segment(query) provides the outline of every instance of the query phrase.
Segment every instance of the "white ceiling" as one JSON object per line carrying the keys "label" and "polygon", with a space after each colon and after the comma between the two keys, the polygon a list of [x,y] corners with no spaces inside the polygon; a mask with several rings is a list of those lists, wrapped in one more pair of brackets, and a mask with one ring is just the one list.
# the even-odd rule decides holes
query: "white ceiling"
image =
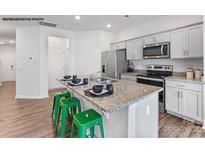
{"label": "white ceiling", "polygon": [[[11,17],[9,18],[16,17],[24,17],[31,18],[35,17],[35,18],[39,17],[44,18],[44,22],[49,22],[57,24],[57,27],[73,31],[94,30],[106,30],[114,32],[118,32],[120,31],[136,25],[142,24],[146,22],[154,19],[160,17],[159,15],[131,15],[130,17],[126,18],[122,15],[82,15],[80,20],[79,21],[75,20],[74,15],[54,15],[44,16],[46,15],[40,16],[21,16],[17,15],[19,16],[0,16],[0,18],[7,17]],[[35,25],[39,23],[36,21],[30,21],[32,22],[26,21],[11,21],[13,22],[4,21],[3,22],[1,18],[0,31],[0,42],[3,38],[6,40],[15,39],[15,26]],[[110,23],[112,27],[109,29],[105,26]]]}

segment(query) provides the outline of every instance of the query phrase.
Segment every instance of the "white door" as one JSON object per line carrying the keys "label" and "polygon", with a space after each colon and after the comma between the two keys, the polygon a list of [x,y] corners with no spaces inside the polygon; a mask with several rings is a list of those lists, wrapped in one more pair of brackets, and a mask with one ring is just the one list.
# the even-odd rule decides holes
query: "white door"
{"label": "white door", "polygon": [[187,28],[187,34],[188,38],[187,42],[189,43],[187,43],[188,47],[187,46],[188,57],[202,57],[203,55],[203,29],[202,31],[203,26],[202,25],[199,25],[195,26]]}
{"label": "white door", "polygon": [[183,90],[182,92],[183,108],[183,115],[195,120],[201,121],[202,117],[202,114],[201,109],[202,111],[201,99],[200,92],[196,92],[187,90]]}
{"label": "white door", "polygon": [[180,111],[179,106],[180,100],[179,96],[181,95],[179,94],[180,92],[178,89],[170,87],[166,87],[166,110],[171,111],[177,113],[181,112]]}
{"label": "white door", "polygon": [[186,31],[185,29],[182,29],[178,30],[171,32],[171,58],[182,58],[186,57],[185,54],[186,51],[185,50],[186,46],[185,41],[186,35]]}
{"label": "white door", "polygon": [[134,39],[136,40],[131,40],[126,43],[127,56],[127,60],[136,59],[142,59],[143,55],[143,39]]}
{"label": "white door", "polygon": [[48,71],[49,69],[48,77],[49,81],[48,86],[49,84],[49,89],[59,88],[62,87],[62,83],[61,85],[56,79],[62,79],[66,72],[66,51],[69,45],[67,39],[63,38],[55,37],[48,37]]}
{"label": "white door", "polygon": [[65,74],[65,49],[49,49],[48,55],[49,69],[49,89],[58,88],[63,86],[57,82],[56,79],[61,79]]}

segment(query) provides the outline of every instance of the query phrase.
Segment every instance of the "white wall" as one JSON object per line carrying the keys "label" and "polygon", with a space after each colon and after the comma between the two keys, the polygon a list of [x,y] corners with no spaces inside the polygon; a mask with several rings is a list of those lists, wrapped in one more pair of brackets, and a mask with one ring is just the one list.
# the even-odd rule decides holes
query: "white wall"
{"label": "white wall", "polygon": [[146,65],[150,64],[169,65],[173,65],[174,72],[185,72],[186,70],[186,68],[197,68],[202,69],[203,67],[203,59],[201,58],[199,59],[182,59],[178,60],[162,59],[156,59],[150,60],[152,59],[146,60],[141,60],[133,61],[134,66],[135,64],[135,69],[145,70],[146,69]]}
{"label": "white wall", "polygon": [[101,65],[101,52],[105,50],[109,50],[110,48],[110,43],[113,41],[114,33],[102,31],[78,31],[80,32],[76,32],[76,68],[77,74],[81,75],[90,74],[100,71]]}
{"label": "white wall", "polygon": [[158,18],[152,20],[143,24],[132,27],[117,33],[115,36],[114,42],[122,41],[124,40],[142,36],[151,34],[176,28],[185,26],[191,24],[203,21],[202,16],[196,15],[171,15],[169,16],[165,15],[167,16],[162,16]]}
{"label": "white wall", "polygon": [[[35,99],[48,97],[48,36],[56,36],[69,38],[70,42],[70,48],[67,55],[67,69],[68,73],[75,73],[75,32],[63,30],[55,28],[52,28],[44,26],[30,26],[26,27],[17,27],[16,32],[16,55],[17,53],[16,60],[17,69],[16,76],[16,98],[35,98]],[[30,55],[34,57],[34,60],[29,60]]]}
{"label": "white wall", "polygon": [[[0,45],[0,79],[1,77],[0,81],[4,82],[5,81],[15,81],[15,61],[16,50],[16,46],[14,45]],[[11,65],[14,65],[14,66],[13,70],[11,70]]]}
{"label": "white wall", "polygon": [[[17,27],[16,30],[16,98],[40,98],[45,96],[40,96],[40,27],[38,26],[32,26],[28,27]],[[31,60],[28,58],[32,56],[35,59]]]}
{"label": "white wall", "polygon": [[[204,106],[203,110],[204,112],[203,111],[204,119],[203,129],[205,129],[205,84],[203,84],[203,108]],[[203,24],[203,59],[205,59],[205,24]],[[203,73],[205,73],[205,61],[203,61]],[[205,14],[203,17],[203,21],[205,21]],[[203,77],[203,78],[205,82],[205,77]]]}

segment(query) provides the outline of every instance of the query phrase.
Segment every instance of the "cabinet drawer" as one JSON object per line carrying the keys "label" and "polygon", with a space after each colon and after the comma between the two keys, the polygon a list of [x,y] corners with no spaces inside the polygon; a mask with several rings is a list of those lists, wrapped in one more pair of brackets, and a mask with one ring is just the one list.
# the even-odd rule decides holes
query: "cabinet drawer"
{"label": "cabinet drawer", "polygon": [[172,81],[167,80],[166,82],[166,86],[173,87],[177,88],[190,90],[193,91],[201,91],[201,84],[195,83],[187,83],[189,82],[185,83],[187,82]]}
{"label": "cabinet drawer", "polygon": [[129,75],[121,74],[121,79],[129,80],[136,81],[137,81],[137,77],[133,75]]}

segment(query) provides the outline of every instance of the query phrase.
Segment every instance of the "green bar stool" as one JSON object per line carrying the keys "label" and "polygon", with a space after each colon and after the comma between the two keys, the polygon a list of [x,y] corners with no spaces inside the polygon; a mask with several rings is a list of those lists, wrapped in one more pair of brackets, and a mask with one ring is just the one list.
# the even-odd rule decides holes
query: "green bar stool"
{"label": "green bar stool", "polygon": [[62,113],[62,120],[61,133],[61,137],[64,138],[66,133],[66,121],[67,123],[69,116],[68,118],[68,114],[72,119],[73,115],[73,114],[81,112],[80,100],[75,97],[71,97],[73,98],[63,99],[62,98],[60,104],[59,109],[59,113],[56,127],[55,131],[57,132],[58,127],[61,113]]}
{"label": "green bar stool", "polygon": [[70,98],[70,93],[67,91],[61,91],[63,92],[59,92],[55,94],[53,104],[52,113],[52,117],[54,121],[54,125],[56,126],[58,116],[59,110],[60,99],[63,98]]}
{"label": "green bar stool", "polygon": [[101,137],[104,138],[104,132],[103,127],[102,116],[94,110],[93,109],[89,109],[89,110],[84,111],[80,113],[74,114],[73,119],[71,133],[71,138],[73,138],[75,133],[75,129],[77,126],[78,130],[78,135],[80,138],[84,138],[88,137],[86,133],[88,128],[89,130],[90,128],[90,137],[93,138],[95,137],[94,131],[94,127],[97,125],[99,125],[100,129]]}

